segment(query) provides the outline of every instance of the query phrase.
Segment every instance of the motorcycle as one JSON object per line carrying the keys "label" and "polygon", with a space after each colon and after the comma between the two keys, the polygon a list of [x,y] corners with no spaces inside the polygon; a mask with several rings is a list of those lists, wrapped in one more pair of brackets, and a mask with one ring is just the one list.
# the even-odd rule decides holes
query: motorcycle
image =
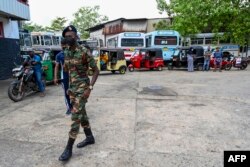
{"label": "motorcycle", "polygon": [[248,65],[247,61],[240,57],[236,58],[235,57],[232,61],[232,63],[231,63],[234,68],[237,68],[241,70],[245,70],[246,69]]}
{"label": "motorcycle", "polygon": [[[33,71],[32,66],[25,66],[25,67],[21,65],[20,67],[17,67],[12,70],[13,77],[16,78],[15,80],[11,82],[8,88],[8,97],[15,102],[21,101],[24,97],[31,94],[35,92],[38,92],[39,90],[38,86],[37,86],[34,74],[34,69]],[[42,81],[45,87],[46,85],[45,74],[43,71],[42,76]]]}

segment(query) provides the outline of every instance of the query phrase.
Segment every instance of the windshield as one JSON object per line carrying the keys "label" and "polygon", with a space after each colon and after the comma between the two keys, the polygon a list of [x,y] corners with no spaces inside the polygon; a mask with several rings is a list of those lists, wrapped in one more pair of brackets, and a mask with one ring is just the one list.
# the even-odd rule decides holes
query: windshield
{"label": "windshield", "polygon": [[143,39],[129,38],[125,38],[121,39],[121,46],[124,47],[143,47],[144,43]]}
{"label": "windshield", "polygon": [[157,45],[177,45],[177,36],[155,36],[154,44]]}

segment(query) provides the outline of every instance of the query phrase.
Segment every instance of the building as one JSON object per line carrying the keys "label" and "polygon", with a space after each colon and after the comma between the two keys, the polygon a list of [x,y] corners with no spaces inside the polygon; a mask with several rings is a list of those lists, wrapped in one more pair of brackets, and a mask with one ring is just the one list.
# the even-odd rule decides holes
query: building
{"label": "building", "polygon": [[124,32],[141,32],[145,33],[150,32],[155,30],[154,26],[153,25],[162,20],[170,21],[170,19],[168,18],[153,18],[149,19],[145,18],[137,18],[131,19],[119,18],[108,22],[97,25],[86,30],[90,32],[90,38],[94,38],[101,39],[104,41],[104,46],[108,46],[106,44],[108,38],[116,34],[118,34]]}
{"label": "building", "polygon": [[30,14],[28,0],[0,0],[0,65],[1,63],[0,70],[0,80],[10,78],[12,74],[11,72],[13,67],[14,67],[14,62],[16,63],[20,63],[20,58],[19,54],[20,50],[19,39],[19,27],[20,21],[29,20],[30,20]]}

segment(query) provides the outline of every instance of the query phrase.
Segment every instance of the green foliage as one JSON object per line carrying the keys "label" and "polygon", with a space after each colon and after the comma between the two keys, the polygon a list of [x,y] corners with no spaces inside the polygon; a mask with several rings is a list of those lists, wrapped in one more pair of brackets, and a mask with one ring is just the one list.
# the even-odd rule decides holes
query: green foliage
{"label": "green foliage", "polygon": [[173,28],[178,31],[184,36],[191,34],[206,32],[212,32],[216,33],[221,32],[225,32],[223,38],[227,39],[229,36],[233,43],[234,42],[243,45],[246,39],[249,39],[250,29],[250,5],[249,0],[193,0],[189,1],[185,0],[170,0],[170,3],[166,3],[166,0],[156,0],[158,5],[158,9],[162,12],[166,12],[168,16],[174,16],[173,24]]}
{"label": "green foliage", "polygon": [[163,20],[159,21],[156,25],[155,23],[153,26],[156,30],[163,30],[166,29],[164,30],[172,29],[172,27],[171,23],[166,21],[167,20]]}
{"label": "green foliage", "polygon": [[43,26],[36,24],[32,22],[24,22],[23,27],[23,28],[28,30],[30,32],[34,32],[45,31],[45,28]]}
{"label": "green foliage", "polygon": [[81,34],[81,38],[85,39],[89,37],[89,32],[85,31],[87,29],[94,26],[99,24],[108,20],[108,18],[107,16],[103,16],[98,13],[98,10],[101,8],[98,6],[94,6],[93,8],[91,7],[82,7],[75,13],[74,14],[74,19],[72,23],[77,29],[80,33]]}
{"label": "green foliage", "polygon": [[51,26],[47,27],[46,28],[47,31],[62,31],[64,28],[67,21],[68,20],[64,17],[57,17],[51,21]]}

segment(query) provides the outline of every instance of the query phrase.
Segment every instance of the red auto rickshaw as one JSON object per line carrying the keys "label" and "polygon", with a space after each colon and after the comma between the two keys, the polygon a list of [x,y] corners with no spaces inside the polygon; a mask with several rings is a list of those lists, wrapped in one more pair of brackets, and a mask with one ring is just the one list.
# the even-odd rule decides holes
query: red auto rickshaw
{"label": "red auto rickshaw", "polygon": [[162,49],[154,48],[143,48],[145,49],[140,49],[135,51],[134,53],[131,57],[131,60],[130,58],[131,63],[128,67],[129,71],[132,72],[133,72],[135,68],[138,69],[151,69],[149,70],[157,69],[158,71],[162,71],[164,66],[164,61],[162,55]]}

